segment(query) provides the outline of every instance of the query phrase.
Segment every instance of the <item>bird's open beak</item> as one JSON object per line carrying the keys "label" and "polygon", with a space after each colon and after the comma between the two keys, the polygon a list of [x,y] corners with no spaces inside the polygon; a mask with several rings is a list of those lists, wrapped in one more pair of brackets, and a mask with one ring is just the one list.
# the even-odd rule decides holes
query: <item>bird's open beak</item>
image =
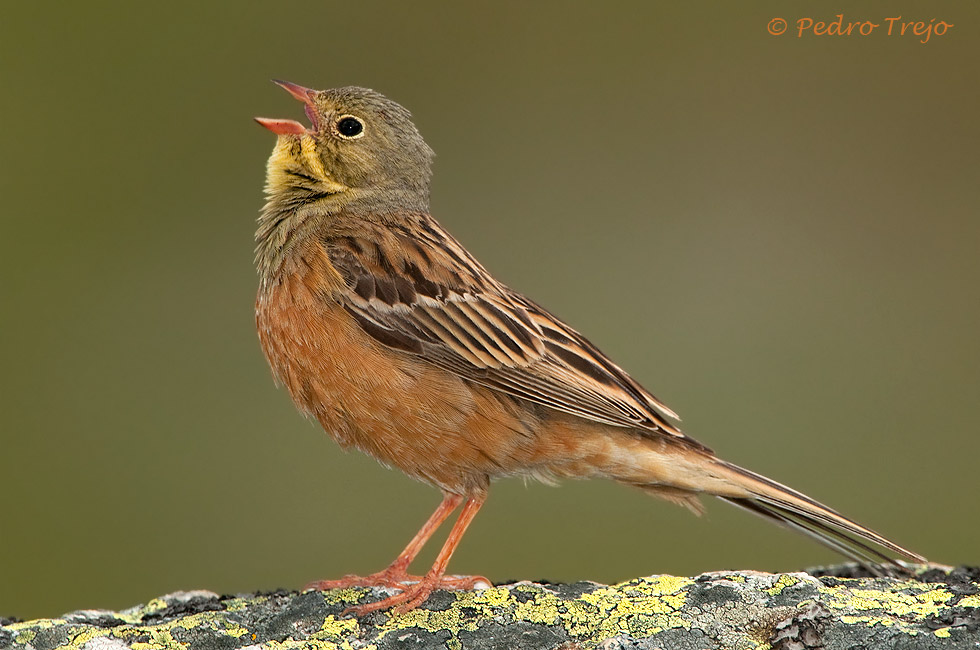
{"label": "bird's open beak", "polygon": [[315,91],[311,89],[286,81],[280,80],[273,80],[273,83],[281,87],[291,94],[295,98],[305,104],[309,105],[312,101]]}
{"label": "bird's open beak", "polygon": [[304,110],[312,125],[312,129],[308,129],[303,125],[295,120],[285,119],[263,118],[259,117],[253,118],[262,126],[279,135],[293,134],[298,135],[310,133],[318,128],[318,119],[313,102],[315,91],[287,81],[273,80],[273,82],[280,86],[305,105]]}

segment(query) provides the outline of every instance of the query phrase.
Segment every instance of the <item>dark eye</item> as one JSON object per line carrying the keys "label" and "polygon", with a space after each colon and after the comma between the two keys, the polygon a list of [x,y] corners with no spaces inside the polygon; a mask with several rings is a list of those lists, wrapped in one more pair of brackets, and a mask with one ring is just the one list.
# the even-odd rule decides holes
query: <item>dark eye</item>
{"label": "dark eye", "polygon": [[360,119],[353,116],[348,115],[340,118],[336,124],[337,131],[342,137],[349,138],[355,138],[363,135],[364,126]]}

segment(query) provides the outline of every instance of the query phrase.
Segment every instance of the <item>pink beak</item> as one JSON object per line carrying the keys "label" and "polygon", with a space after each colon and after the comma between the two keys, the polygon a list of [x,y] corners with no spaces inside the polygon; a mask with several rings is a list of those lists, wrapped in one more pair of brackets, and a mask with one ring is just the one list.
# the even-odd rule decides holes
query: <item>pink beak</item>
{"label": "pink beak", "polygon": [[299,135],[307,133],[307,129],[300,123],[294,120],[286,119],[278,119],[255,117],[256,122],[278,135],[294,134]]}
{"label": "pink beak", "polygon": [[305,104],[310,104],[315,93],[315,91],[293,83],[281,80],[273,80],[273,83],[281,87],[291,94],[295,98]]}
{"label": "pink beak", "polygon": [[[315,91],[287,81],[274,80],[272,81],[284,89],[297,99],[305,104],[305,114],[311,120],[313,131],[319,126],[313,102]],[[312,132],[296,120],[255,117],[256,122],[278,135],[285,135],[290,134],[299,135]]]}

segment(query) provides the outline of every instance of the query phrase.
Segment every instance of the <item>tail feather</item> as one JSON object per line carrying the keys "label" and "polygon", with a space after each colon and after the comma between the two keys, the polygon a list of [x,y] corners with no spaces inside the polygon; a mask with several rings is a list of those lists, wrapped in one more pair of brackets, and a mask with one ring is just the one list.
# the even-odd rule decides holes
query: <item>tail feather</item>
{"label": "tail feather", "polygon": [[779,525],[800,533],[867,568],[876,575],[883,573],[877,568],[881,563],[893,567],[898,566],[893,558],[843,533],[830,529],[825,531],[823,523],[818,526],[821,530],[815,530],[812,526],[791,517],[775,508],[771,508],[750,499],[743,499],[720,497],[724,501],[758,515]]}
{"label": "tail feather", "polygon": [[718,495],[721,499],[806,535],[876,572],[878,563],[902,568],[895,560],[876,546],[916,562],[926,562],[925,558],[906,549],[830,508],[799,492],[753,472],[718,459],[712,459],[716,465],[730,471],[729,478],[736,484],[748,492],[748,496]]}

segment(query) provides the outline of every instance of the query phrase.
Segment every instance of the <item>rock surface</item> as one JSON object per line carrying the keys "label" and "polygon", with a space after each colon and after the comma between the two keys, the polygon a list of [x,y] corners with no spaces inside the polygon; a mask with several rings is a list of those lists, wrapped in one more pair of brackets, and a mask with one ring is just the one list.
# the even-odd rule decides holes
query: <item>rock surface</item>
{"label": "rock surface", "polygon": [[980,568],[950,570],[921,568],[915,578],[848,578],[847,568],[825,572],[821,578],[804,573],[719,572],[693,577],[653,576],[610,586],[588,583],[551,585],[521,582],[473,592],[436,592],[421,608],[397,617],[380,611],[359,619],[341,615],[346,606],[382,597],[384,589],[350,589],[325,592],[278,592],[224,597],[206,591],[178,592],[121,612],[84,610],[53,619],[16,622],[0,618],[0,648],[111,650],[148,650],[178,648],[190,650],[379,648],[458,649],[522,648],[628,650],[730,648],[771,648],[777,650],[868,648],[980,648]]}

